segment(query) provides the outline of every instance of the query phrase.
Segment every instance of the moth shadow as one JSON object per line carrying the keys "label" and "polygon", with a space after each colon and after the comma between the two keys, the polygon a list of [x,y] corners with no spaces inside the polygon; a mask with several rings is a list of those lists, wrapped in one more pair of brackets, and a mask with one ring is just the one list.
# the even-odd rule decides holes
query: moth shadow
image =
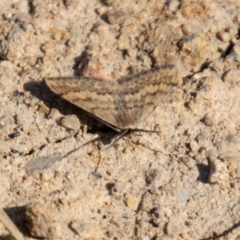
{"label": "moth shadow", "polygon": [[210,172],[210,167],[208,165],[202,164],[197,164],[198,172],[199,170],[199,175],[197,179],[199,181],[203,183],[203,184],[207,184],[209,183],[208,179]]}
{"label": "moth shadow", "polygon": [[[28,223],[26,215],[26,206],[22,206],[18,207],[4,208],[3,210],[6,214],[16,226],[19,230],[24,236],[30,237],[30,233],[27,226],[28,226]],[[3,239],[8,239],[6,238],[5,238]],[[1,236],[0,238],[1,240]]]}
{"label": "moth shadow", "polygon": [[[88,132],[91,133],[98,133],[96,132],[109,133],[114,132],[112,129],[106,126],[92,117],[85,111],[75,106],[62,98],[51,91],[44,81],[40,82],[32,82],[26,83],[24,84],[24,88],[25,90],[30,92],[31,93],[31,97],[30,98],[33,96],[37,98],[38,100],[42,101],[45,106],[50,109],[54,108],[56,109],[64,116],[73,114],[77,116],[81,123],[81,125],[87,125],[88,127]],[[46,113],[45,116],[47,118],[49,113]],[[56,122],[60,125],[60,120]]]}

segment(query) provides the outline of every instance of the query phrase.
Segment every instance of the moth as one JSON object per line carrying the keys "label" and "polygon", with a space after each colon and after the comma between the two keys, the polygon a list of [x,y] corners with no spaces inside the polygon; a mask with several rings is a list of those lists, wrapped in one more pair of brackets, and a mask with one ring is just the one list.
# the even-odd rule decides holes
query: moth
{"label": "moth", "polygon": [[150,116],[164,98],[176,84],[177,80],[177,71],[176,66],[171,65],[154,68],[140,73],[136,75],[128,76],[120,79],[114,82],[107,82],[101,79],[79,76],[59,78],[50,78],[46,79],[46,84],[52,91],[71,103],[81,108],[100,121],[123,135],[132,130],[138,130],[138,126]]}

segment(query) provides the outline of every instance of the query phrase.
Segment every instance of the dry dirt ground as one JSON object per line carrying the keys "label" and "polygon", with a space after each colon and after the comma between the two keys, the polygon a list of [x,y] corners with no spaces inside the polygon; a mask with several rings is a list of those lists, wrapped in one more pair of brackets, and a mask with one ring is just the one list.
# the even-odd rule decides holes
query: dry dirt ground
{"label": "dry dirt ground", "polygon": [[[0,2],[0,189],[0,205],[22,233],[26,239],[40,238],[57,240],[124,239],[162,240],[173,239],[240,239],[240,85],[240,0],[234,0],[134,0],[9,0]],[[141,124],[141,128],[155,132],[132,133],[124,137],[111,147],[107,148],[117,133],[52,92],[43,81],[48,77],[82,76],[100,78],[108,85],[122,77],[164,65],[175,65],[178,70],[178,84],[148,119]],[[0,239],[10,239],[10,234],[5,225],[0,222]],[[80,147],[77,152],[70,152]]]}

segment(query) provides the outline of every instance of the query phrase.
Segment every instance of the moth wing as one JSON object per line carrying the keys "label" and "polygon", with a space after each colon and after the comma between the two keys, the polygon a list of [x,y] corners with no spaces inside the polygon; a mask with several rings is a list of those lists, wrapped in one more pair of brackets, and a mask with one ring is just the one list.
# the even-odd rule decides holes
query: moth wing
{"label": "moth wing", "polygon": [[[177,81],[177,70],[175,66],[170,65],[153,69],[149,71],[143,72],[137,75],[126,78],[121,79],[120,84],[122,88],[122,93],[121,104],[116,104],[119,106],[123,105],[125,107],[116,111],[121,115],[117,117],[124,122],[125,128],[136,129],[139,124],[149,117],[152,113],[167,95],[176,83]],[[119,126],[124,125],[120,122],[117,122]]]}
{"label": "moth wing", "polygon": [[117,89],[116,83],[110,83],[110,84],[105,81],[98,79],[82,77],[69,77],[65,78],[48,78],[46,81],[47,86],[55,93],[59,95],[66,100],[79,107],[83,109],[94,117],[116,130],[120,129],[117,123],[115,116],[117,115],[114,97],[116,93]]}

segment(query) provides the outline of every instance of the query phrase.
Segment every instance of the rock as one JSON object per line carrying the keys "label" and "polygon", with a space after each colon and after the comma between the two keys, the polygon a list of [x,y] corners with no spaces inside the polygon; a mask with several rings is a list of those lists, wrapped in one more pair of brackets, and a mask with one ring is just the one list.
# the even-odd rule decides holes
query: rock
{"label": "rock", "polygon": [[58,153],[55,154],[51,156],[44,157],[34,158],[26,164],[26,168],[27,172],[42,172],[47,169],[51,168],[57,162],[62,160],[61,155]]}
{"label": "rock", "polygon": [[214,184],[218,184],[221,186],[226,187],[229,183],[229,173],[227,167],[224,162],[221,161],[215,157],[210,157],[209,162],[210,160],[210,167],[211,169],[209,177],[209,183]]}
{"label": "rock", "polygon": [[59,113],[58,109],[54,108],[52,108],[49,113],[48,115],[48,119],[54,119],[55,120],[61,117],[62,116],[60,112]]}
{"label": "rock", "polygon": [[62,126],[64,126],[66,128],[74,130],[79,130],[80,126],[80,122],[78,118],[77,119],[76,115],[69,115],[65,117],[64,117],[61,122]]}
{"label": "rock", "polygon": [[46,210],[46,204],[36,203],[35,204],[31,204],[26,207],[26,218],[28,223],[28,227],[29,231],[34,238],[53,239],[57,239],[53,236],[55,236],[56,229],[55,229],[52,218]]}
{"label": "rock", "polygon": [[229,84],[234,85],[239,82],[240,82],[240,69],[232,69],[230,70],[224,74],[223,78],[224,82],[231,83]]}
{"label": "rock", "polygon": [[126,196],[124,201],[127,206],[131,209],[135,211],[136,211],[140,203],[141,199],[141,195],[127,194],[127,196]]}
{"label": "rock", "polygon": [[0,140],[0,152],[3,153],[8,153],[10,150],[10,144],[7,142],[3,140]]}
{"label": "rock", "polygon": [[160,166],[158,166],[158,168],[151,169],[147,172],[146,177],[146,181],[147,185],[149,185],[156,189],[162,186],[168,182],[169,180],[169,173],[164,167]]}

